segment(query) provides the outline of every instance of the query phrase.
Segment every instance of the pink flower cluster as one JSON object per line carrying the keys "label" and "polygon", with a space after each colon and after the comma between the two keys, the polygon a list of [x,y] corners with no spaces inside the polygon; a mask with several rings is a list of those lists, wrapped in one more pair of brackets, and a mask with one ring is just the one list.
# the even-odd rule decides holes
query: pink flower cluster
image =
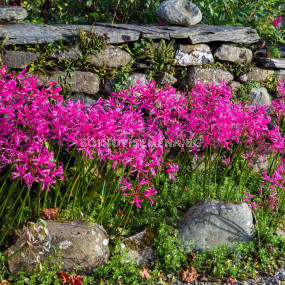
{"label": "pink flower cluster", "polygon": [[[42,190],[55,183],[57,179],[64,179],[63,166],[56,161],[50,145],[56,144],[68,150],[73,146],[78,151],[84,153],[86,159],[110,160],[113,169],[122,168],[126,170],[124,174],[119,180],[120,186],[117,190],[122,191],[122,195],[130,196],[136,206],[141,207],[140,203],[146,198],[153,202],[153,197],[157,193],[152,181],[159,171],[165,171],[171,179],[180,168],[171,160],[167,161],[166,156],[170,149],[162,144],[120,144],[116,146],[108,144],[98,145],[98,140],[107,141],[127,141],[134,140],[161,141],[165,140],[181,142],[181,148],[175,151],[187,151],[195,155],[209,146],[215,150],[224,148],[231,152],[237,144],[242,145],[242,155],[250,161],[252,157],[271,150],[275,153],[284,153],[284,139],[278,126],[268,128],[272,120],[264,106],[258,107],[232,101],[231,89],[223,82],[206,86],[198,83],[189,94],[180,93],[168,85],[163,89],[155,88],[155,82],[140,84],[112,95],[109,99],[100,99],[90,107],[81,102],[70,101],[63,105],[63,98],[59,93],[60,87],[44,88],[37,83],[37,79],[22,72],[18,75],[5,74],[5,67],[0,73],[0,169],[12,165],[12,179],[19,177],[29,188],[36,182],[42,182]],[[273,102],[275,116],[280,120],[284,113],[284,87],[279,85],[280,99]],[[201,147],[195,145],[185,148],[184,140],[194,140],[200,142]],[[230,155],[225,163],[231,163]],[[272,196],[272,204],[276,199]]]}
{"label": "pink flower cluster", "polygon": [[36,84],[36,77],[28,77],[22,72],[16,76],[5,74],[5,66],[0,72],[0,170],[9,165],[13,165],[12,172],[12,179],[17,177],[26,182],[28,187],[32,186],[33,182],[42,182],[42,190],[51,183],[55,183],[57,177],[63,180],[63,169],[61,164],[55,162],[53,153],[48,150],[46,143],[53,135],[53,124],[54,118],[51,116],[54,106],[49,100],[55,100],[59,105],[63,98],[58,93],[61,89],[52,87],[45,89]]}
{"label": "pink flower cluster", "polygon": [[280,15],[275,18],[274,19],[270,18],[268,19],[272,22],[271,23],[276,30],[279,26],[280,25],[278,24],[283,22],[282,16]]}

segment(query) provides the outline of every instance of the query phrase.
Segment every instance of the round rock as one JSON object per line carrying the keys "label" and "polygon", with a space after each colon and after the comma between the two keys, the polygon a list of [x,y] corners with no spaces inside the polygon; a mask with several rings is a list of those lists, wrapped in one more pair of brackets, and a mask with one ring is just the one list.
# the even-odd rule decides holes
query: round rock
{"label": "round rock", "polygon": [[[24,249],[21,253],[15,256],[8,261],[9,270],[14,273],[19,271],[21,267],[27,270],[32,270],[36,264],[35,257],[39,254],[41,262],[42,262],[48,259],[49,255],[54,255],[51,249],[54,248],[57,254],[61,253],[62,266],[61,270],[68,272],[72,272],[75,268],[77,272],[91,274],[95,268],[108,261],[109,255],[108,237],[106,231],[100,225],[96,224],[89,225],[86,221],[69,221],[64,223],[48,220],[47,219],[46,225],[49,235],[45,242],[50,244],[50,247],[45,249],[42,246],[32,247],[33,252],[28,248]],[[23,241],[18,238],[15,244],[10,247],[6,252],[6,256],[8,257],[21,247]],[[53,262],[56,262],[57,256],[54,256]]]}
{"label": "round rock", "polygon": [[163,19],[167,20],[170,24],[175,25],[185,26],[188,27],[194,25],[198,23],[202,20],[202,14],[200,10],[196,5],[191,2],[187,0],[167,0],[169,1],[165,1],[157,8],[156,13]]}
{"label": "round rock", "polygon": [[189,242],[194,242],[194,247],[192,248],[196,251],[202,251],[208,249],[212,250],[215,246],[219,246],[225,243],[229,246],[233,246],[233,242],[240,242],[249,241],[254,238],[254,231],[253,218],[250,209],[246,203],[237,204],[222,202],[211,200],[204,200],[188,210],[182,217],[180,225],[178,229],[179,233],[179,238],[182,239],[182,245],[186,250]]}

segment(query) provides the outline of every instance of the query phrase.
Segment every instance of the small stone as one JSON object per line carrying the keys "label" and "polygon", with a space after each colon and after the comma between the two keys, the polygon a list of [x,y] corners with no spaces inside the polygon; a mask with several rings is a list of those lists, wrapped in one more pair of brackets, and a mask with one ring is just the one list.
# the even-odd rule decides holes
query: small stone
{"label": "small stone", "polygon": [[260,66],[263,67],[278,69],[285,69],[285,58],[275,58],[259,57],[261,58],[257,58],[257,60]]}
{"label": "small stone", "polygon": [[252,70],[240,76],[240,81],[245,82],[261,82],[268,81],[274,75],[274,71],[272,70],[267,70],[259,68],[253,68]]}
{"label": "small stone", "polygon": [[95,67],[100,68],[117,68],[122,67],[128,64],[131,60],[131,55],[125,51],[118,47],[112,46],[107,46],[101,51],[97,53],[93,53],[88,55],[87,58]]}
{"label": "small stone", "polygon": [[172,85],[177,82],[177,79],[173,76],[170,74],[166,72],[163,73],[163,74],[156,79],[156,82],[162,85]]}
{"label": "small stone", "polygon": [[25,8],[18,6],[0,6],[0,24],[3,24],[8,23],[14,21],[24,20],[28,15],[27,11]]}
{"label": "small stone", "polygon": [[186,78],[182,80],[182,84],[183,84],[190,87],[190,88],[194,87],[197,83],[198,81],[201,83],[206,84],[210,84],[215,83],[213,84],[218,84],[220,80],[224,79],[225,81],[229,83],[233,81],[234,77],[231,73],[222,69],[214,68],[210,68],[206,69],[195,67],[191,67],[188,71]]}
{"label": "small stone", "polygon": [[[208,249],[210,250],[217,246],[221,245],[225,243],[230,247],[236,242],[251,241],[254,237],[254,227],[252,214],[247,204],[246,203],[236,204],[210,200],[204,200],[188,210],[181,218],[180,225],[178,229],[179,233],[178,235],[179,239],[182,239],[182,247],[187,249],[189,242],[194,242],[194,247],[192,248],[196,251],[202,251]],[[222,206],[226,206],[223,209]]]}
{"label": "small stone", "polygon": [[210,49],[207,45],[203,44],[191,45],[180,44],[176,52],[175,57],[175,64],[179,66],[204,65],[214,63],[214,59]]}
{"label": "small stone", "polygon": [[281,82],[284,87],[285,83],[285,70],[281,70],[277,72],[277,80],[280,81],[281,81]]}
{"label": "small stone", "polygon": [[219,47],[216,51],[214,55],[215,57],[222,61],[232,62],[237,64],[239,63],[243,63],[248,62],[252,60],[252,51],[246,48],[242,48],[233,46],[231,45],[227,45],[223,44],[223,45]]}
{"label": "small stone", "polygon": [[64,52],[58,51],[54,52],[51,56],[53,58],[55,58],[61,60],[66,60],[71,61],[75,59],[80,57],[81,55],[79,49],[73,47],[69,50],[63,51]]}
{"label": "small stone", "polygon": [[130,261],[130,259],[134,259],[134,263],[139,266],[141,266],[148,263],[153,260],[154,260],[154,250],[152,246],[154,237],[153,233],[152,233],[145,230],[143,231],[138,233],[134,235],[128,237],[123,240],[121,246],[122,249],[128,249],[127,257]]}
{"label": "small stone", "polygon": [[240,83],[236,81],[232,81],[229,85],[230,86],[233,93],[237,93],[240,89],[241,88],[241,84]]}
{"label": "small stone", "polygon": [[165,20],[167,20],[170,24],[175,25],[179,25],[188,27],[199,23],[202,19],[202,14],[200,10],[196,5],[191,2],[187,0],[169,0],[161,3],[161,5],[157,8],[156,12],[158,16]]}
{"label": "small stone", "polygon": [[130,75],[128,79],[129,85],[130,86],[134,86],[138,84],[138,80],[141,84],[145,84],[147,80],[146,77],[146,75],[142,73],[135,73],[131,75]]}
{"label": "small stone", "polygon": [[264,105],[269,106],[271,105],[271,102],[270,97],[268,91],[265,87],[260,87],[262,88],[254,88],[251,90],[249,96],[250,94],[251,100],[251,104],[259,107],[260,106]]}
{"label": "small stone", "polygon": [[26,67],[39,58],[39,55],[33,52],[15,51],[6,50],[1,54],[1,58],[3,65],[7,65],[8,68],[21,69],[25,68]]}
{"label": "small stone", "polygon": [[[26,270],[31,270],[37,264],[34,260],[35,256],[41,252],[41,262],[47,260],[52,253],[51,248],[54,247],[57,254],[61,252],[62,270],[67,272],[71,272],[76,268],[77,272],[90,274],[95,269],[103,263],[106,263],[109,257],[109,248],[107,242],[96,243],[96,238],[100,237],[102,240],[109,240],[106,232],[100,225],[94,224],[90,225],[86,222],[82,221],[73,221],[64,223],[48,220],[46,222],[46,227],[50,235],[49,237],[51,244],[49,251],[43,251],[37,247],[33,247],[34,255],[28,247],[22,251],[25,256],[17,255],[8,261],[9,270],[13,273],[17,273],[22,266]],[[10,247],[5,253],[8,256],[21,247],[22,241],[18,238],[15,244]],[[54,255],[54,263],[57,262],[57,257]],[[94,231],[96,232],[94,236]]]}
{"label": "small stone", "polygon": [[84,93],[93,95],[98,93],[99,89],[99,77],[95,74],[91,72],[87,72],[77,71],[71,74],[66,72],[58,71],[56,72],[55,72],[53,76],[39,75],[38,78],[39,82],[45,86],[49,86],[51,81],[55,81],[57,85],[58,84],[61,84],[65,86],[67,90],[67,91],[82,92]]}

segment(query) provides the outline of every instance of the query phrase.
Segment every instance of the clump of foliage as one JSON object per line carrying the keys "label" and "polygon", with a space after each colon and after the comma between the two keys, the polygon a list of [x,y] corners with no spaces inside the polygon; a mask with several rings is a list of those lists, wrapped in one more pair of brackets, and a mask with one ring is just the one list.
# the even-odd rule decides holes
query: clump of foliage
{"label": "clump of foliage", "polygon": [[170,41],[168,44],[163,38],[160,42],[156,43],[152,40],[147,40],[143,39],[139,42],[135,42],[132,48],[128,50],[132,54],[134,61],[138,60],[148,65],[150,67],[145,70],[145,74],[152,78],[160,75],[164,72],[174,73],[173,64],[174,66],[174,58],[175,54],[174,41]]}

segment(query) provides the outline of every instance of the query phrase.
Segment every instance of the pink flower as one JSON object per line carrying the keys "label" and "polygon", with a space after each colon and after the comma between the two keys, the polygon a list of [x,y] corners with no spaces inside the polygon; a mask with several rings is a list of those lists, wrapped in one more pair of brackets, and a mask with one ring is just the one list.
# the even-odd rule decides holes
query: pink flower
{"label": "pink flower", "polygon": [[268,19],[272,22],[271,23],[276,30],[279,26],[280,25],[278,24],[283,22],[282,16],[280,15],[275,18],[274,19],[270,18]]}
{"label": "pink flower", "polygon": [[142,196],[147,197],[151,202],[153,206],[154,203],[154,199],[149,196],[156,195],[157,193],[157,192],[153,186],[152,188],[148,188],[146,189],[144,195]]}

